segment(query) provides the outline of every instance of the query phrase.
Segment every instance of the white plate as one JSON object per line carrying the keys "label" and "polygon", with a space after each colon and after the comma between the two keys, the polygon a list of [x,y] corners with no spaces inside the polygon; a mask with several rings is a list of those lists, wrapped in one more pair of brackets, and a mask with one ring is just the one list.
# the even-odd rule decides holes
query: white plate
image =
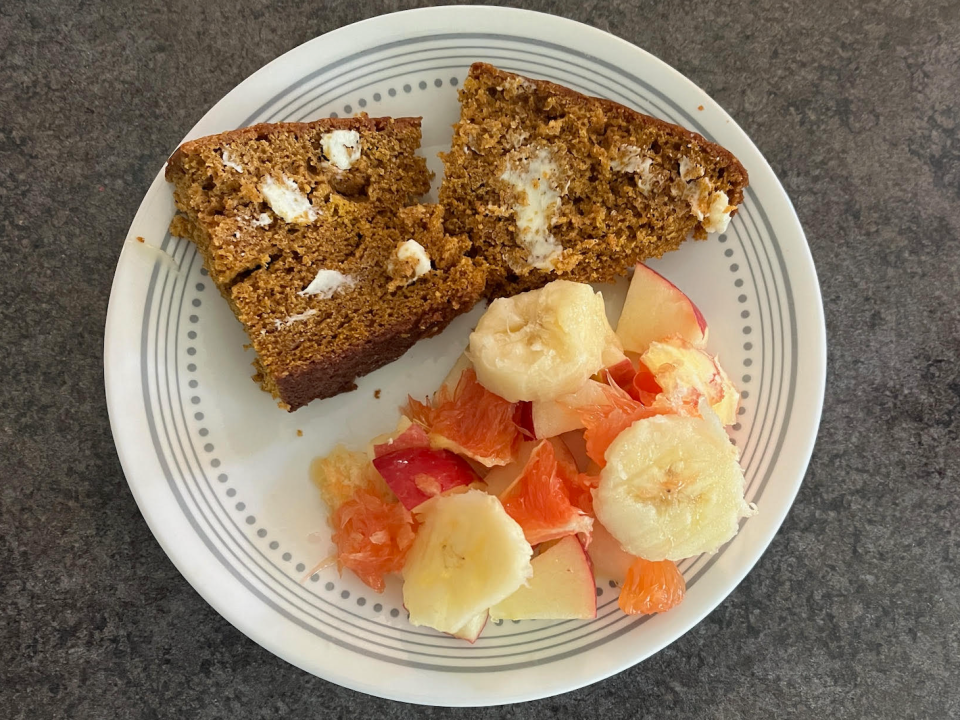
{"label": "white plate", "polygon": [[[338,30],[292,50],[247,79],[210,110],[185,139],[265,121],[307,120],[335,114],[423,115],[423,152],[435,171],[441,168],[435,152],[446,148],[458,113],[456,90],[471,63],[478,60],[611,99],[695,130],[732,150],[749,170],[751,186],[726,235],[687,245],[653,265],[691,295],[711,324],[711,344],[743,391],[743,414],[731,434],[743,453],[750,498],[761,510],[721,552],[682,563],[689,590],[683,605],[665,615],[642,618],[621,615],[611,585],[598,578],[598,620],[490,625],[475,646],[406,623],[397,582],[378,596],[348,573],[341,578],[333,568],[302,578],[329,550],[324,508],[308,477],[309,460],[341,441],[361,448],[368,438],[392,427],[405,394],[425,395],[436,386],[461,350],[480,309],[455,321],[444,334],[419,344],[398,361],[360,380],[359,390],[286,414],[250,380],[252,354],[243,348],[245,335],[203,270],[193,246],[166,233],[174,209],[171,190],[159,172],[134,219],[115,274],[106,329],[105,376],[111,422],[123,469],[142,513],[163,548],[194,588],[232,624],[272,652],[309,672],[350,688],[388,698],[437,705],[488,705],[528,700],[572,690],[625,669],[664,647],[700,621],[740,582],[770,542],[798,491],[812,448],[820,416],[825,376],[825,332],[818,284],[804,235],[790,202],[765,159],[728,115],[694,84],[646,52],[601,31],[561,18],[504,8],[444,7],[387,15]],[[138,235],[172,255],[173,262],[134,240]],[[622,298],[622,286],[605,295]]]}

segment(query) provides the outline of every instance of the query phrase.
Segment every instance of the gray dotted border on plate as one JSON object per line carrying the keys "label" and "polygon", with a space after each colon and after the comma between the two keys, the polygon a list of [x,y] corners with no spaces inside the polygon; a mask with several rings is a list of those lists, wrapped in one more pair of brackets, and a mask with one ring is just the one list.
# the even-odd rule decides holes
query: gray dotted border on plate
{"label": "gray dotted border on plate", "polygon": [[[348,103],[342,107],[342,112],[344,116],[351,116],[355,111],[352,104]],[[357,101],[357,106],[362,110],[368,106],[368,100],[364,97],[360,97]],[[432,86],[438,89],[443,87],[444,82],[440,77],[433,80]],[[448,79],[447,83],[453,87],[458,87],[460,80],[455,76]],[[413,86],[408,83],[402,86],[402,92],[410,95],[413,91]],[[378,103],[382,101],[382,95],[379,91],[372,94],[373,102]],[[430,86],[425,80],[421,80],[417,85],[420,90],[427,90]],[[387,91],[388,97],[395,97],[399,94],[396,88],[390,87]],[[329,118],[337,118],[342,115],[335,111],[329,113]]]}
{"label": "gray dotted border on plate", "polygon": [[[736,261],[729,265],[729,271],[734,274],[734,287],[740,290],[744,285],[744,279],[739,276],[740,266]],[[741,389],[741,401],[750,398],[750,391],[741,387],[750,383],[754,380],[748,371],[741,376],[739,385]],[[751,340],[745,340],[742,347],[745,352],[749,353],[755,348]],[[743,368],[750,368],[753,364],[754,358],[748,355],[742,361]],[[723,252],[724,257],[729,260],[734,259],[735,251],[731,248],[726,248]],[[752,326],[746,323],[742,328],[741,332],[746,337],[752,333]],[[745,293],[741,292],[737,298],[738,303],[745,304],[749,298]],[[741,319],[745,321],[749,319],[751,315],[749,310],[745,309],[740,312]],[[722,232],[717,239],[720,244],[725,244],[729,237]],[[747,410],[741,402],[737,412],[740,417],[746,414]],[[735,431],[741,431],[742,423],[738,420],[731,428]],[[731,442],[736,445],[736,438],[731,438]]]}

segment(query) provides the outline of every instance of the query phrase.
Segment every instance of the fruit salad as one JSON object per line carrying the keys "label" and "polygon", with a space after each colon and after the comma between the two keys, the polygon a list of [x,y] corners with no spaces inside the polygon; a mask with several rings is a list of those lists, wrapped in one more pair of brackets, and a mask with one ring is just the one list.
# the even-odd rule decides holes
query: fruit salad
{"label": "fruit salad", "polygon": [[679,289],[643,264],[636,269],[615,331],[608,322],[602,295],[588,285],[558,280],[541,289],[493,301],[469,338],[469,347],[431,398],[409,398],[394,432],[374,439],[364,452],[341,447],[314,462],[313,476],[328,510],[338,570],[348,569],[374,590],[382,593],[388,575],[399,575],[410,622],[474,642],[488,620],[596,618],[595,572],[618,583],[620,608],[627,614],[664,613],[682,601],[686,587],[677,561],[717,550],[737,533],[740,520],[757,511],[744,499],[745,483],[738,453],[723,427],[736,422],[740,395],[716,358],[706,351],[707,323],[698,309]]}

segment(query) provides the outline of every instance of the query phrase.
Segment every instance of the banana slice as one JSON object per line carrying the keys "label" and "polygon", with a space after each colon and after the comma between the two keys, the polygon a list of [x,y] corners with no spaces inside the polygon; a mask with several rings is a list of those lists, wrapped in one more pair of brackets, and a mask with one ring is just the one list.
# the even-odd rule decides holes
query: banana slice
{"label": "banana slice", "polygon": [[602,295],[585,284],[557,280],[538,290],[495,300],[481,318],[470,338],[469,354],[474,364],[479,382],[492,392],[511,402],[549,400],[574,392],[592,375],[603,367],[605,355],[609,360],[612,330],[606,317]]}
{"label": "banana slice", "polygon": [[409,612],[411,624],[431,627],[439,631],[455,634],[488,609],[513,593],[532,575],[532,548],[524,538],[522,528],[506,513],[498,499],[478,490],[470,490],[459,494],[439,496],[423,504],[422,524],[408,553],[402,573],[404,605]]}
{"label": "banana slice", "polygon": [[663,415],[639,420],[617,437],[606,452],[607,465],[602,471],[598,488],[594,492],[594,506],[597,518],[620,543],[626,552],[648,560],[678,560],[703,553],[713,553],[737,533],[740,519],[755,513],[757,509],[744,500],[745,483],[736,448],[731,444],[718,419],[705,402],[700,402],[701,418]]}

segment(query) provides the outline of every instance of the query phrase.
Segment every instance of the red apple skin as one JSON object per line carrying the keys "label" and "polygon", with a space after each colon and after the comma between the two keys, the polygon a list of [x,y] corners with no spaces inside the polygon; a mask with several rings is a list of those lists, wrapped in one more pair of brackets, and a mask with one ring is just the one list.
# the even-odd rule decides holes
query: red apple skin
{"label": "red apple skin", "polygon": [[425,430],[420,426],[414,423],[412,424],[398,436],[389,442],[374,445],[374,456],[377,458],[399,450],[420,447],[430,447],[430,442],[429,437]]}
{"label": "red apple skin", "polygon": [[650,342],[677,335],[697,346],[705,344],[707,333],[707,322],[698,307],[675,285],[657,272],[642,264],[637,264],[616,331],[626,351],[643,353]]}
{"label": "red apple skin", "polygon": [[418,486],[417,479],[420,475],[433,479],[437,484],[439,493],[480,480],[478,476],[467,462],[451,451],[432,449],[428,447],[409,447],[379,456],[373,460],[373,464],[405,508],[412,510],[431,497]]}

